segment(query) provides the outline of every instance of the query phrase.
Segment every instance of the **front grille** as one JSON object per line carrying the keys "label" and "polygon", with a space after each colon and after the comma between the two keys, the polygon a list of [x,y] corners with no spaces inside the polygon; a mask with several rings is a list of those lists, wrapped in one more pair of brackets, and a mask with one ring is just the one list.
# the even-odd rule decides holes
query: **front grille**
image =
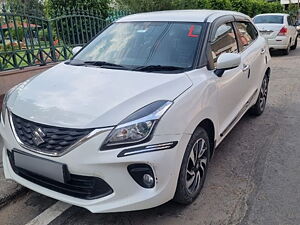
{"label": "front grille", "polygon": [[11,166],[15,173],[21,177],[29,181],[49,189],[63,194],[82,199],[89,200],[100,198],[109,195],[113,193],[112,189],[105,181],[101,179],[96,177],[76,175],[72,174],[68,174],[70,179],[65,183],[61,183],[42,176],[36,174],[15,166],[13,154],[8,150],[7,152]]}
{"label": "front grille", "polygon": [[37,123],[27,120],[13,114],[11,114],[14,128],[15,128],[15,132],[19,139],[24,145],[30,149],[36,150],[43,153],[51,155],[58,155],[62,153],[67,149],[74,144],[79,140],[90,133],[93,129],[74,129],[50,126]]}

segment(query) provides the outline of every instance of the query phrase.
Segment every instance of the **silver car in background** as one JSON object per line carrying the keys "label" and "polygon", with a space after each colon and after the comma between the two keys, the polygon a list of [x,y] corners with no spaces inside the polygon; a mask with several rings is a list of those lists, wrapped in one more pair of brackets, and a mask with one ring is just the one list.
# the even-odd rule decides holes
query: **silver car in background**
{"label": "silver car in background", "polygon": [[261,14],[254,17],[253,20],[260,32],[266,39],[268,42],[270,50],[282,50],[285,55],[289,54],[290,50],[293,50],[297,48],[297,39],[298,33],[291,17],[289,14]]}

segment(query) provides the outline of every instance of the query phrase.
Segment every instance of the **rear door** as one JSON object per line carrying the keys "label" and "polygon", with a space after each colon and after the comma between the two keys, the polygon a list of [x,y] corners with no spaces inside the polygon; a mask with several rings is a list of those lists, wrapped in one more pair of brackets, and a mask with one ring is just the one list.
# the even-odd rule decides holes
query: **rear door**
{"label": "rear door", "polygon": [[246,99],[245,103],[253,98],[257,92],[261,82],[264,75],[265,66],[267,61],[266,56],[267,46],[265,41],[262,37],[258,35],[258,32],[254,26],[250,21],[236,21],[235,24],[240,45],[242,61],[243,71],[243,75],[247,80],[247,86],[244,91],[246,92]]}

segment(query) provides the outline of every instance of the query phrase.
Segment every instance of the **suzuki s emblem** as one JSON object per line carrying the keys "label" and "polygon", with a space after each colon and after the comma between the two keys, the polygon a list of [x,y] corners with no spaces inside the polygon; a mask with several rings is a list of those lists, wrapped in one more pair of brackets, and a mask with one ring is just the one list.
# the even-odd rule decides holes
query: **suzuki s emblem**
{"label": "suzuki s emblem", "polygon": [[38,146],[45,142],[46,141],[42,138],[46,136],[42,130],[41,128],[36,128],[33,132],[33,137],[32,135],[33,142],[34,142],[36,146]]}

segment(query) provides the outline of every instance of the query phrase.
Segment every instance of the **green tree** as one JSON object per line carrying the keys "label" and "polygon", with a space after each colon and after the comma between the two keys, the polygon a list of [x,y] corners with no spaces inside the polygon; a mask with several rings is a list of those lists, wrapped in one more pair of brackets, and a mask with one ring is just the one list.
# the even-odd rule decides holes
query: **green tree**
{"label": "green tree", "polygon": [[55,17],[59,11],[60,11],[64,10],[68,8],[72,9],[73,8],[81,8],[85,10],[93,10],[99,14],[101,14],[102,18],[106,18],[108,15],[109,6],[110,0],[75,0],[77,1],[71,0],[46,0],[45,5],[46,3],[46,12],[49,17]]}
{"label": "green tree", "polygon": [[211,8],[210,0],[191,0],[187,1],[181,0],[173,0],[172,5],[173,8],[176,9],[207,9]]}
{"label": "green tree", "polygon": [[292,4],[291,1],[290,2],[286,11],[288,13],[293,17],[296,18],[298,14],[298,6],[296,4]]}
{"label": "green tree", "polygon": [[280,2],[268,2],[265,0],[188,0],[190,1],[184,0],[115,0],[121,9],[126,9],[130,11],[136,12],[153,11],[173,9],[207,9],[228,10],[232,10],[241,12],[246,14],[252,17],[258,14],[263,13],[278,12],[282,12],[283,10]]}
{"label": "green tree", "polygon": [[210,1],[211,7],[212,9],[219,10],[232,10],[232,5],[230,0],[212,0]]}
{"label": "green tree", "polygon": [[5,4],[7,8],[8,8],[13,11],[18,12],[25,12],[28,14],[39,15],[43,15],[44,13],[44,1],[40,0],[7,0]]}
{"label": "green tree", "polygon": [[231,0],[233,10],[235,10],[241,12],[250,16],[252,16],[253,6],[252,2],[254,1],[248,0]]}
{"label": "green tree", "polygon": [[121,10],[122,9],[128,10],[134,12],[144,12],[153,11],[166,10],[173,9],[174,7],[172,0],[116,0],[116,2],[119,6]]}

